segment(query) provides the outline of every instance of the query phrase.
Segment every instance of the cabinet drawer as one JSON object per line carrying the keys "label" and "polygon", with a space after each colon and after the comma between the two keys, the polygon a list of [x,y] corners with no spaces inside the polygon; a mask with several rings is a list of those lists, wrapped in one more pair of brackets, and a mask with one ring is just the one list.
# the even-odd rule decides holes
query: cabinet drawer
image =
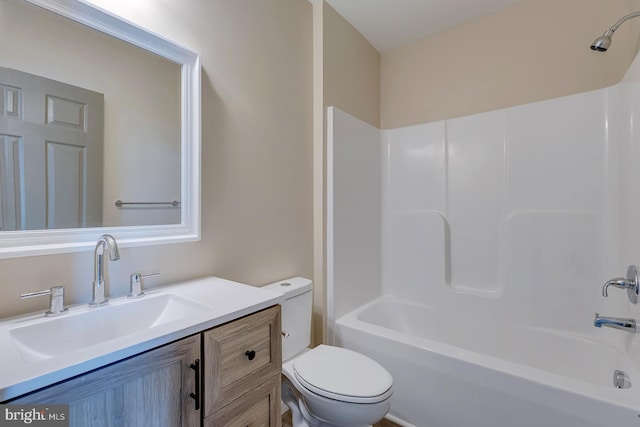
{"label": "cabinet drawer", "polygon": [[231,427],[273,427],[280,426],[280,374],[276,374],[260,386],[249,392],[218,411],[204,420],[204,427],[224,426]]}
{"label": "cabinet drawer", "polygon": [[208,331],[204,333],[205,370],[204,417],[209,416],[253,388],[281,371],[281,340],[280,305],[270,308]]}

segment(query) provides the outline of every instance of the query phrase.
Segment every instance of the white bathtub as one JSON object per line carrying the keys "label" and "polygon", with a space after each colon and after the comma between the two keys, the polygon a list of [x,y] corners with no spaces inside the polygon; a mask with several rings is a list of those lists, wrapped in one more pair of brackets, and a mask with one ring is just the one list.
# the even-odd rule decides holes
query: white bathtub
{"label": "white bathtub", "polygon": [[[640,427],[640,377],[629,359],[610,345],[594,341],[593,337],[507,324],[495,324],[480,319],[483,313],[455,315],[409,302],[383,297],[357,309],[337,320],[335,326],[335,344],[369,355],[383,364],[394,376],[394,393],[390,415],[399,424],[426,427]],[[626,389],[616,389],[613,385],[613,372],[617,369],[626,371],[633,386]]]}

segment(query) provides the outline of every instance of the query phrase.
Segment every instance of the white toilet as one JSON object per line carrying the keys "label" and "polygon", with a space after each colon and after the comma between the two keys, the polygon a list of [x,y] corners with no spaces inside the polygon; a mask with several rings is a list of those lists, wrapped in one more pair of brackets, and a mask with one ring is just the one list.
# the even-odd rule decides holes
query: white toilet
{"label": "white toilet", "polygon": [[389,412],[393,378],[387,370],[375,361],[362,354],[342,348],[324,345],[309,349],[310,339],[312,304],[312,283],[309,279],[293,278],[264,286],[265,289],[285,294],[286,299],[282,304],[282,350],[283,354],[282,379],[282,399],[291,410],[294,427],[307,427],[336,426],[349,427],[368,426],[382,419]]}

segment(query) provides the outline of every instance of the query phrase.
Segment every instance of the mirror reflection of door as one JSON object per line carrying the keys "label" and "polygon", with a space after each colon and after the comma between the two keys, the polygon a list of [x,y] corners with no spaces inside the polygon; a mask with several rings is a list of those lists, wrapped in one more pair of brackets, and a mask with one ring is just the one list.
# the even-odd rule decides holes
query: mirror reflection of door
{"label": "mirror reflection of door", "polygon": [[2,98],[0,112],[0,231],[92,227],[102,225],[102,188],[103,120],[104,98],[103,94],[19,71],[0,67],[0,92]]}

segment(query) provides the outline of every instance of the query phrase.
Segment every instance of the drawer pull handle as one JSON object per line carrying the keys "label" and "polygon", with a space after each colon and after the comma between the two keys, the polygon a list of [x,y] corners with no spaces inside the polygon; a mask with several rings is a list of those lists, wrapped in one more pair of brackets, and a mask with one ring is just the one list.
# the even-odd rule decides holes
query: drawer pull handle
{"label": "drawer pull handle", "polygon": [[196,411],[200,410],[200,399],[199,395],[200,391],[200,359],[196,359],[192,365],[191,363],[189,367],[195,371],[195,393],[190,393],[190,397],[195,400],[195,409]]}
{"label": "drawer pull handle", "polygon": [[245,356],[251,361],[255,358],[256,354],[256,352],[252,350],[251,351],[247,351],[245,352]]}

